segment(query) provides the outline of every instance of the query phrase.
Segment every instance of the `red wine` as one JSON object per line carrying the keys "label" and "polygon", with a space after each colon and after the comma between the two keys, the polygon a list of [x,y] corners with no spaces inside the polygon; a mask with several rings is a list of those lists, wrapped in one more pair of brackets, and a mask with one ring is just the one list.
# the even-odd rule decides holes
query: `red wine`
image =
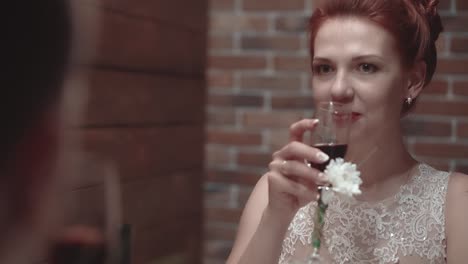
{"label": "red wine", "polygon": [[321,171],[324,171],[326,167],[329,163],[331,159],[340,158],[344,158],[345,155],[347,150],[347,145],[345,144],[330,145],[324,144],[319,144],[314,146],[314,147],[319,149],[323,152],[327,154],[330,158],[327,162],[321,164],[311,163],[312,167],[313,167]]}
{"label": "red wine", "polygon": [[102,235],[98,231],[91,228],[78,226],[80,227],[74,227],[67,231],[55,244],[52,251],[51,260],[50,260],[52,264],[80,264],[84,263],[89,264],[104,264],[106,257],[106,247]]}

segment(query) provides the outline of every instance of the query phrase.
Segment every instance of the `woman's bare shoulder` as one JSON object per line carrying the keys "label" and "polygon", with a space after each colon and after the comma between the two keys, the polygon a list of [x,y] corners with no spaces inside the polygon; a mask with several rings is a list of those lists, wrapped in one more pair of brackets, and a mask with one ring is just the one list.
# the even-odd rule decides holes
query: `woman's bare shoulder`
{"label": "woman's bare shoulder", "polygon": [[263,212],[267,205],[268,201],[268,184],[267,173],[259,179],[249,197],[244,208],[239,224],[238,230],[233,248],[229,257],[227,263],[237,263],[247,246],[259,224],[261,220]]}
{"label": "woman's bare shoulder", "polygon": [[466,219],[468,219],[468,212],[467,208],[468,204],[468,175],[457,172],[452,172],[450,176],[447,192],[446,203],[446,229],[447,251],[447,257],[448,263],[465,263],[465,260],[468,259],[468,252],[465,245],[468,245],[468,227],[466,224]]}
{"label": "woman's bare shoulder", "polygon": [[458,195],[468,195],[468,175],[465,174],[460,172],[453,172],[450,174],[450,178],[448,188],[448,193],[454,193]]}

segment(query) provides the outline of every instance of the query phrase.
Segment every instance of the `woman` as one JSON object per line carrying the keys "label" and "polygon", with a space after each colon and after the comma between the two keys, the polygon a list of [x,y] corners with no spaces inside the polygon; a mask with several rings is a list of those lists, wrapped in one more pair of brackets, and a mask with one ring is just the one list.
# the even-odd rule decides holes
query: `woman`
{"label": "woman", "polygon": [[[354,113],[347,158],[357,164],[363,181],[361,188],[362,195],[357,196],[355,201],[346,201],[336,196],[329,204],[324,229],[325,244],[320,252],[325,263],[464,263],[468,257],[468,229],[464,223],[468,214],[463,205],[468,203],[468,177],[460,173],[449,173],[438,171],[415,160],[405,148],[401,131],[400,119],[413,105],[425,86],[430,82],[435,70],[437,58],[435,44],[442,27],[435,0],[327,0],[321,2],[312,16],[310,25],[313,93],[315,102],[333,101],[349,105]],[[310,235],[312,231],[318,185],[327,184],[327,176],[303,163],[304,159],[318,163],[328,161],[327,155],[303,142],[303,133],[314,130],[317,120],[303,120],[290,125],[290,143],[274,153],[269,172],[260,179],[251,195],[243,213],[235,243],[227,263],[285,263],[304,258],[310,250]]]}

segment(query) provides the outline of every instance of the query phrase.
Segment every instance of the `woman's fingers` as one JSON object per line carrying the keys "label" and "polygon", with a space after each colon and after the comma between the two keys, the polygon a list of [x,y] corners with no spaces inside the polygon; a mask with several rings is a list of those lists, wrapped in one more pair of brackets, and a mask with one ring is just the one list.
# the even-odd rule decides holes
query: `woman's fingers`
{"label": "woman's fingers", "polygon": [[303,143],[294,141],[295,142],[291,142],[281,149],[273,154],[273,159],[286,160],[295,160],[302,161],[306,160],[313,163],[321,164],[329,160],[329,156],[318,149],[307,145]]}
{"label": "woman's fingers", "polygon": [[295,123],[290,126],[290,142],[295,141],[302,142],[304,133],[307,131],[313,130],[318,122],[318,120],[316,119],[304,119]]}
{"label": "woman's fingers", "polygon": [[291,208],[297,208],[317,199],[317,186],[329,184],[325,175],[313,167],[309,166],[307,162],[321,164],[328,161],[329,157],[319,149],[310,146],[303,143],[303,136],[306,131],[312,131],[318,122],[317,120],[305,119],[291,125],[290,130],[290,142],[280,150],[273,154],[273,160],[269,165],[270,170],[267,174],[269,190],[269,203],[275,210],[279,209],[284,212],[291,211]]}
{"label": "woman's fingers", "polygon": [[316,186],[310,187],[285,177],[276,171],[270,171],[268,174],[269,188],[273,188],[275,190],[270,190],[270,193],[275,193],[279,192],[284,194],[285,193],[292,196],[297,197],[299,204],[303,205],[317,198],[317,190]]}
{"label": "woman's fingers", "polygon": [[271,171],[275,171],[296,182],[302,183],[309,187],[315,187],[318,185],[323,185],[328,183],[324,174],[317,170],[306,165],[304,161],[290,160],[273,160],[269,166]]}

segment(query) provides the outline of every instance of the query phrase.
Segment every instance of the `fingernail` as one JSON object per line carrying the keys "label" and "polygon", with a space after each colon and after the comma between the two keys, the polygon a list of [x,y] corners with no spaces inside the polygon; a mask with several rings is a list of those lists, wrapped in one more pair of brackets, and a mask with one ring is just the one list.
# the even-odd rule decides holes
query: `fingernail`
{"label": "fingernail", "polygon": [[318,119],[317,119],[315,119],[311,121],[311,125],[315,125],[320,122],[319,121]]}
{"label": "fingernail", "polygon": [[327,178],[326,174],[321,172],[321,173],[318,174],[319,179],[323,180],[327,180]]}
{"label": "fingernail", "polygon": [[329,156],[326,154],[322,152],[319,152],[316,154],[318,159],[323,162],[327,161],[329,160]]}

